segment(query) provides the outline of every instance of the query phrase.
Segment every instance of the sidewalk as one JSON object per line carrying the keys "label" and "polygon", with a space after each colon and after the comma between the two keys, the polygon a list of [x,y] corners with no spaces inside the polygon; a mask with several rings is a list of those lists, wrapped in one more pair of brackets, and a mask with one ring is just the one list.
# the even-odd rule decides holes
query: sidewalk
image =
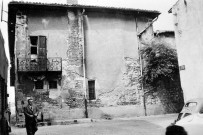
{"label": "sidewalk", "polygon": [[[68,134],[75,135],[105,135],[142,135],[162,135],[163,132],[165,132],[165,127],[166,127],[171,124],[172,121],[177,118],[177,114],[169,114],[165,115],[159,115],[153,116],[139,117],[117,118],[111,119],[113,120],[103,119],[89,119],[91,118],[86,119],[64,120],[59,120],[52,124],[56,124],[58,125],[46,126],[42,126],[37,129],[39,129],[36,134],[37,135],[64,135]],[[11,135],[26,135],[26,131],[25,128],[12,127],[12,133],[9,134]]]}

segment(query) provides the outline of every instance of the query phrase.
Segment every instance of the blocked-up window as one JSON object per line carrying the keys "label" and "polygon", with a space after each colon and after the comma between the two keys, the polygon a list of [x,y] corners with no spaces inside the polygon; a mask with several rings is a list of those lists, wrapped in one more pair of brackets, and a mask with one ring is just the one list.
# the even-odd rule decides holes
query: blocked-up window
{"label": "blocked-up window", "polygon": [[36,81],[35,84],[35,89],[43,89],[43,81]]}
{"label": "blocked-up window", "polygon": [[89,100],[93,100],[96,99],[95,92],[95,80],[91,80],[89,81],[88,82],[88,89],[89,87],[88,91],[89,95]]}
{"label": "blocked-up window", "polygon": [[57,81],[49,81],[49,89],[57,89]]}

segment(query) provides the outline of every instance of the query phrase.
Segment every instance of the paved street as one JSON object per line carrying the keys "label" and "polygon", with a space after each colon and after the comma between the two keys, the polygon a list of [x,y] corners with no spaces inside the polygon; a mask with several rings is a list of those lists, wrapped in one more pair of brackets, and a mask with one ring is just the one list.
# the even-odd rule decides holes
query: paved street
{"label": "paved street", "polygon": [[[148,117],[130,118],[125,118],[110,120],[100,120],[95,122],[89,123],[78,124],[66,125],[61,125],[49,126],[39,127],[39,129],[36,135],[164,135],[165,129],[165,127],[169,125],[175,119],[177,115],[166,115],[162,116],[152,116]],[[12,133],[9,135],[26,135],[25,128],[12,128]]]}

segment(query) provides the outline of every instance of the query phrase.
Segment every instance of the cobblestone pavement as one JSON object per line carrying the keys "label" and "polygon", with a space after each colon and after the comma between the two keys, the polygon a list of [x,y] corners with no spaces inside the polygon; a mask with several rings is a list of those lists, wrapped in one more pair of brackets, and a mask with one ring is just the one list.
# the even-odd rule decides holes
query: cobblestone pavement
{"label": "cobblestone pavement", "polygon": [[[133,118],[126,118],[110,120],[100,120],[95,122],[89,123],[78,124],[66,125],[61,125],[49,126],[39,127],[39,129],[36,134],[37,135],[164,135],[165,129],[165,127],[169,125],[175,119],[177,115],[166,115],[162,116],[147,117]],[[25,128],[18,128],[14,127],[13,129],[12,127],[12,133],[9,135],[26,135],[26,132]]]}

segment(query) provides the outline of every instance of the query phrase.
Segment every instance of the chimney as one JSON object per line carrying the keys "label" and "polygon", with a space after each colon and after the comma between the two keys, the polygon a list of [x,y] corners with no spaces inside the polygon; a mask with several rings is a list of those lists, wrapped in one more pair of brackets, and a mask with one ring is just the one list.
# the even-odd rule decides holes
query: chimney
{"label": "chimney", "polygon": [[78,4],[78,0],[67,0],[67,4],[71,5],[75,5]]}

